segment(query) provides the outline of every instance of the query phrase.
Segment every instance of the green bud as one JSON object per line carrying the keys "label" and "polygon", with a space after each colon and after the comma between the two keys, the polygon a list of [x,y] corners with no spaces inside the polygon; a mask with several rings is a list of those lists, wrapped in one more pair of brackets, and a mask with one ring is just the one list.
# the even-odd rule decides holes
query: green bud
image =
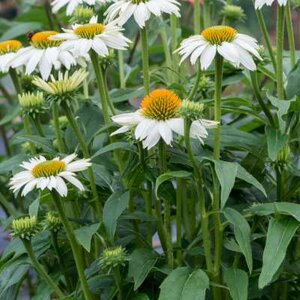
{"label": "green bud", "polygon": [[11,227],[13,231],[13,236],[16,236],[21,238],[22,239],[30,240],[39,230],[39,227],[35,216],[27,216],[25,217],[21,217],[12,221]]}
{"label": "green bud", "polygon": [[113,49],[110,49],[108,55],[104,57],[99,57],[99,62],[102,67],[104,70],[108,68],[113,62],[115,58],[115,54]]}
{"label": "green bud", "polygon": [[184,118],[192,121],[201,119],[203,115],[204,105],[200,103],[194,102],[187,100],[183,100],[179,111],[180,115]]}
{"label": "green bud", "polygon": [[47,229],[54,232],[57,232],[61,230],[63,226],[61,219],[57,213],[58,212],[52,211],[51,211],[47,213],[45,220],[45,229]]}
{"label": "green bud", "polygon": [[109,272],[113,269],[117,267],[124,266],[127,260],[128,260],[127,256],[126,251],[123,247],[119,246],[119,247],[112,248],[108,248],[103,251],[102,255],[99,260],[99,266]]}
{"label": "green bud", "polygon": [[207,89],[213,85],[213,83],[210,79],[210,78],[204,75],[203,75],[200,80],[199,82],[199,86],[198,84],[200,90],[202,91],[206,91]]}
{"label": "green bud", "polygon": [[276,163],[282,166],[286,166],[289,162],[290,160],[290,156],[291,152],[290,148],[288,144],[286,144],[283,148],[278,154],[277,156]]}
{"label": "green bud", "polygon": [[70,21],[70,23],[77,24],[85,24],[89,22],[91,18],[95,15],[95,10],[94,12],[93,8],[80,5],[75,9],[75,10]]}
{"label": "green bud", "polygon": [[44,112],[45,108],[44,103],[44,96],[42,92],[33,93],[29,92],[25,93],[23,93],[18,95],[19,102],[23,113],[26,114],[30,115],[34,117],[36,114],[40,114]]}
{"label": "green bud", "polygon": [[25,75],[21,78],[21,82],[22,90],[25,92],[31,92],[31,93],[35,91],[36,89],[36,88],[33,84],[32,82],[33,78],[34,77],[29,75]]}
{"label": "green bud", "polygon": [[241,21],[245,20],[246,15],[242,7],[239,6],[226,4],[224,7],[223,11],[222,13],[224,17],[230,21],[234,22],[237,21]]}
{"label": "green bud", "polygon": [[[59,125],[62,130],[66,129],[69,123],[69,122],[66,116],[60,116],[59,119]],[[54,126],[54,122],[55,121],[51,120],[51,125]]]}

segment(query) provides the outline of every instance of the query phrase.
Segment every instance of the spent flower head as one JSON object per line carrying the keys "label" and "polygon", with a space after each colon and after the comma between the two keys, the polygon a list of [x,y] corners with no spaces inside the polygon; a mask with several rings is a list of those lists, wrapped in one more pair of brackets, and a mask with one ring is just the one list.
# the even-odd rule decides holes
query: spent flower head
{"label": "spent flower head", "polygon": [[30,240],[39,230],[39,228],[37,220],[35,216],[24,216],[26,217],[21,217],[13,220],[11,226],[13,232],[12,235],[18,237],[22,239]]}
{"label": "spent flower head", "polygon": [[104,249],[103,253],[99,259],[99,266],[105,270],[109,272],[113,269],[119,267],[124,266],[126,262],[128,259],[126,251],[122,246],[118,246],[118,247]]}

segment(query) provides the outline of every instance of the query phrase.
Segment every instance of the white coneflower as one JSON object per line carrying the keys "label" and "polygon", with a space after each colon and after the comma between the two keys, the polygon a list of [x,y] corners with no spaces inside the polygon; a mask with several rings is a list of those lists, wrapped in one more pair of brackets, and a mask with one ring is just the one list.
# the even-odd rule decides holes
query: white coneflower
{"label": "white coneflower", "polygon": [[178,17],[180,17],[180,3],[175,0],[114,0],[115,3],[110,6],[106,12],[107,20],[110,21],[117,19],[120,26],[124,25],[130,18],[132,15],[140,28],[144,27],[146,22],[150,19],[151,15],[160,16],[164,13],[169,14],[174,14]]}
{"label": "white coneflower", "polygon": [[22,66],[26,66],[26,74],[31,75],[37,68],[40,73],[43,79],[48,79],[49,75],[54,67],[58,71],[61,67],[62,64],[69,70],[71,66],[76,64],[75,59],[72,54],[68,51],[59,47],[62,42],[60,41],[49,39],[58,33],[54,31],[44,31],[33,34],[31,38],[31,46],[20,49],[16,54],[10,61],[11,67],[16,68]]}
{"label": "white coneflower", "polygon": [[[135,128],[135,138],[143,142],[143,147],[149,149],[156,145],[160,141],[161,137],[167,145],[171,145],[173,138],[173,132],[183,136],[184,134],[184,118],[179,115],[182,102],[175,93],[168,90],[155,90],[145,97],[141,104],[140,109],[135,112],[117,115],[111,118],[114,122],[122,126],[122,127],[113,133],[113,135],[129,131],[133,128]],[[200,119],[192,122],[190,133],[191,138],[198,138],[203,144],[203,139],[208,136],[207,128],[214,127],[219,123],[212,121]]]}
{"label": "white coneflower", "polygon": [[50,76],[50,80],[49,81],[45,81],[39,77],[35,77],[32,83],[47,93],[51,95],[62,95],[68,93],[70,93],[77,90],[88,75],[87,71],[83,69],[81,69],[76,71],[71,75],[70,76],[68,70],[64,73],[59,72],[57,80],[53,75]]}
{"label": "white coneflower", "polygon": [[55,0],[51,3],[52,7],[52,11],[55,13],[56,13],[62,8],[66,6],[66,13],[68,16],[73,14],[74,10],[80,5],[86,4],[92,6],[96,4],[97,3],[104,4],[112,0]]}
{"label": "white coneflower", "polygon": [[126,49],[131,41],[124,36],[121,32],[123,29],[114,22],[106,24],[98,23],[97,17],[93,17],[88,24],[79,25],[79,24],[72,26],[72,29],[63,29],[64,33],[58,34],[52,37],[53,41],[62,40],[64,41],[61,48],[68,51],[72,51],[75,57],[85,57],[89,54],[90,50],[94,50],[97,54],[103,57],[109,55],[109,48],[120,50],[126,50]]}
{"label": "white coneflower", "polygon": [[22,190],[21,196],[25,196],[34,189],[39,189],[43,190],[47,188],[51,191],[56,190],[61,197],[66,197],[68,193],[66,182],[68,182],[77,187],[81,191],[85,190],[82,184],[77,178],[75,173],[85,170],[92,165],[88,159],[81,159],[74,161],[76,154],[71,154],[63,159],[57,158],[48,161],[45,157],[41,156],[30,159],[29,162],[23,162],[20,166],[25,170],[18,173],[12,177],[9,184],[14,193]]}
{"label": "white coneflower", "polygon": [[272,5],[274,1],[277,1],[280,6],[285,6],[287,4],[287,0],[259,0],[255,0],[255,9],[261,9],[266,3],[266,5],[271,6]]}
{"label": "white coneflower", "polygon": [[253,55],[259,59],[261,58],[258,52],[259,46],[254,38],[247,35],[238,33],[234,28],[227,26],[215,26],[204,29],[200,35],[196,35],[184,40],[177,51],[182,57],[181,62],[190,57],[191,64],[195,64],[199,58],[200,60],[201,67],[204,71],[210,66],[217,53],[222,56],[232,64],[237,67],[241,65],[250,70],[256,70],[256,65],[252,56]]}
{"label": "white coneflower", "polygon": [[22,48],[22,43],[17,40],[7,40],[9,41],[0,42],[0,72],[5,73],[9,71],[10,66],[10,62],[15,56],[17,51]]}

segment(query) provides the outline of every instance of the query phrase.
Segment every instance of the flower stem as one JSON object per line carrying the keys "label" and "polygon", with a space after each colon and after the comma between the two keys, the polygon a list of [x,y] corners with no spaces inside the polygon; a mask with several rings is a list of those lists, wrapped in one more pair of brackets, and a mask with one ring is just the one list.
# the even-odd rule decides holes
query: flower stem
{"label": "flower stem", "polygon": [[60,216],[67,235],[68,239],[70,243],[74,258],[76,266],[78,272],[79,280],[80,280],[85,300],[92,300],[93,298],[91,293],[89,289],[87,279],[84,272],[84,262],[82,250],[80,246],[79,246],[75,236],[73,228],[66,215],[60,198],[56,192],[53,192],[52,194],[55,205]]}
{"label": "flower stem", "polygon": [[[165,197],[163,198],[164,202],[165,214],[164,212],[165,218],[165,233],[167,253],[167,260],[168,264],[172,269],[173,265],[173,249],[171,231],[171,204],[169,199]],[[159,158],[161,174],[164,174],[167,170],[166,151],[166,147],[164,141],[161,140],[159,143]]]}
{"label": "flower stem", "polygon": [[171,35],[171,53],[173,54],[172,58],[173,64],[173,75],[174,73],[173,79],[173,83],[177,83],[177,81],[179,70],[179,57],[177,53],[173,53],[177,50],[178,42],[177,31],[178,19],[175,14],[172,14],[170,17]]}
{"label": "flower stem", "polygon": [[36,117],[32,117],[33,122],[36,128],[38,133],[41,137],[45,137],[45,135],[41,124],[40,117],[38,116],[34,116]]}
{"label": "flower stem", "polygon": [[111,121],[109,113],[108,101],[106,92],[105,88],[105,84],[103,75],[99,62],[97,54],[93,51],[90,51],[90,56],[94,70],[100,95],[101,97],[101,103],[102,109],[105,125],[107,125],[111,123]]}
{"label": "flower stem", "polygon": [[269,35],[264,19],[262,12],[260,9],[256,9],[258,10],[255,10],[259,24],[261,31],[267,47],[270,57],[274,70],[275,73],[277,68],[276,65],[276,61],[273,50]]}
{"label": "flower stem", "polygon": [[17,94],[21,94],[22,91],[21,86],[19,79],[19,78],[15,69],[11,68],[10,67],[9,73],[15,88]]}
{"label": "flower stem", "polygon": [[191,102],[196,94],[199,84],[199,83],[201,79],[201,75],[202,75],[200,63],[199,63],[197,71],[197,76],[195,80],[194,85],[187,98],[188,101],[189,99]]}
{"label": "flower stem", "polygon": [[208,215],[207,214],[205,204],[205,198],[203,188],[202,177],[201,172],[199,169],[191,147],[190,138],[190,133],[191,121],[185,120],[184,132],[185,143],[189,158],[193,166],[196,183],[197,194],[199,199],[199,208],[201,216],[201,226],[203,243],[206,265],[207,269],[210,274],[214,273],[213,272],[213,267],[211,255],[211,249],[209,229],[208,225],[209,225]]}
{"label": "flower stem", "polygon": [[173,74],[172,71],[172,58],[168,42],[168,38],[166,26],[163,26],[163,27],[160,32],[162,42],[164,50],[165,57],[166,63],[168,80],[169,80],[171,83]]}
{"label": "flower stem", "polygon": [[118,291],[118,300],[122,300],[123,299],[122,292],[122,279],[121,279],[119,267],[117,267],[113,272],[114,277],[115,281]]}
{"label": "flower stem", "polygon": [[11,205],[4,195],[0,192],[0,204],[2,205],[9,215],[14,217],[15,219],[18,215],[18,213],[14,207],[12,206]]}
{"label": "flower stem", "polygon": [[[89,151],[83,136],[78,125],[70,108],[67,104],[63,103],[62,105],[66,115],[75,134],[77,138],[82,151],[83,155],[86,159],[90,158]],[[94,173],[92,167],[88,167],[88,174],[91,188],[95,202],[96,209],[101,222],[103,213],[103,208],[98,194],[97,189],[95,182]]]}
{"label": "flower stem", "polygon": [[182,231],[182,221],[183,195],[183,190],[182,188],[183,184],[183,180],[179,178],[177,181],[176,198],[176,223],[177,231],[176,229],[177,234],[176,238],[177,244],[176,242],[177,253],[176,258],[178,267],[179,266],[181,265],[183,256],[182,255],[182,243],[181,239]]}
{"label": "flower stem", "polygon": [[295,44],[295,41],[293,25],[292,18],[290,3],[290,0],[288,0],[286,5],[285,7],[286,19],[286,23],[288,36],[290,52],[290,57],[291,65],[292,69],[295,65],[296,63]]}
{"label": "flower stem", "polygon": [[123,52],[124,51],[120,50],[118,52],[118,57],[119,71],[120,75],[119,73],[120,79],[120,88],[122,89],[126,88],[125,72],[124,57]]}
{"label": "flower stem", "polygon": [[[26,135],[30,135],[32,134],[30,124],[30,120],[28,115],[24,115],[23,119],[24,127],[24,131]],[[34,145],[30,140],[29,142],[29,146],[31,154],[35,154],[37,153],[36,149]]]}
{"label": "flower stem", "polygon": [[260,89],[258,84],[257,73],[256,71],[252,71],[254,72],[250,72],[251,82],[254,93],[258,102],[269,121],[270,125],[274,128],[276,127],[275,124],[273,117],[270,111],[265,104],[260,92]]}
{"label": "flower stem", "polygon": [[145,24],[145,27],[140,29],[141,38],[142,48],[142,54],[143,72],[143,76],[144,90],[146,95],[150,93],[150,82],[149,57],[148,40],[147,27]]}
{"label": "flower stem", "polygon": [[59,124],[59,112],[58,107],[56,103],[53,103],[52,106],[52,115],[54,124],[55,132],[58,143],[58,148],[60,153],[64,153],[66,152],[65,145],[62,135],[61,130]]}
{"label": "flower stem", "polygon": [[279,6],[278,4],[277,19],[277,70],[277,94],[279,99],[282,100],[285,98],[284,88],[283,75],[283,56],[284,36],[284,20],[285,10],[284,6]]}
{"label": "flower stem", "polygon": [[194,34],[200,34],[200,2],[199,0],[195,0],[194,3]]}
{"label": "flower stem", "polygon": [[[220,284],[221,255],[222,253],[223,231],[222,224],[221,225],[219,209],[220,211],[220,185],[216,176],[215,172],[213,172],[213,209],[215,212],[214,216],[215,234],[215,256],[213,276],[215,281]],[[214,134],[214,160],[219,162],[220,158],[221,136],[221,106],[222,88],[223,66],[223,58],[217,53],[215,63],[215,89],[214,120],[220,123],[215,129]],[[221,291],[219,288],[214,289],[215,298],[219,300]]]}
{"label": "flower stem", "polygon": [[31,244],[31,241],[29,240],[22,239],[22,241],[29,257],[31,260],[34,267],[37,272],[48,284],[48,285],[52,287],[56,294],[59,298],[65,298],[65,296],[64,294],[57,285],[47,273],[42,265],[40,264],[35,255]]}

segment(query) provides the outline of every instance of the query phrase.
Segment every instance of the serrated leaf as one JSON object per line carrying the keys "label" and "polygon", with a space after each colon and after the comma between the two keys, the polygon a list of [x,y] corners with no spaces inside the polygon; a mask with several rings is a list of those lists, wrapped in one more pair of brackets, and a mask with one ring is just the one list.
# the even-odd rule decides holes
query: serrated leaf
{"label": "serrated leaf", "polygon": [[224,214],[227,220],[232,224],[233,224],[234,228],[235,237],[239,246],[241,251],[245,257],[249,271],[251,274],[253,264],[252,259],[251,238],[251,230],[249,225],[246,219],[237,211],[231,208],[227,208],[224,210]]}
{"label": "serrated leaf", "polygon": [[91,242],[94,235],[98,230],[100,226],[100,224],[99,223],[88,226],[84,226],[79,228],[75,230],[75,235],[77,240],[83,247],[86,251],[90,252],[91,248]]}
{"label": "serrated leaf", "polygon": [[248,284],[249,280],[248,276],[246,272],[242,270],[233,268],[229,268],[231,269],[225,269],[224,274],[224,280],[229,289],[230,294],[233,300],[247,300],[248,298]]}
{"label": "serrated leaf", "polygon": [[155,255],[155,253],[149,249],[137,249],[130,255],[129,266],[129,271],[128,275],[129,277],[133,277],[134,281],[134,289],[135,291],[140,287],[147,277],[155,265],[158,259],[157,255]]}
{"label": "serrated leaf", "polygon": [[286,254],[287,248],[300,224],[299,222],[294,219],[290,217],[286,217],[279,219],[271,219],[269,224],[265,248],[263,254],[263,263],[261,272],[259,278],[259,288],[262,289],[263,288],[272,281],[273,277],[277,271],[284,259]]}

